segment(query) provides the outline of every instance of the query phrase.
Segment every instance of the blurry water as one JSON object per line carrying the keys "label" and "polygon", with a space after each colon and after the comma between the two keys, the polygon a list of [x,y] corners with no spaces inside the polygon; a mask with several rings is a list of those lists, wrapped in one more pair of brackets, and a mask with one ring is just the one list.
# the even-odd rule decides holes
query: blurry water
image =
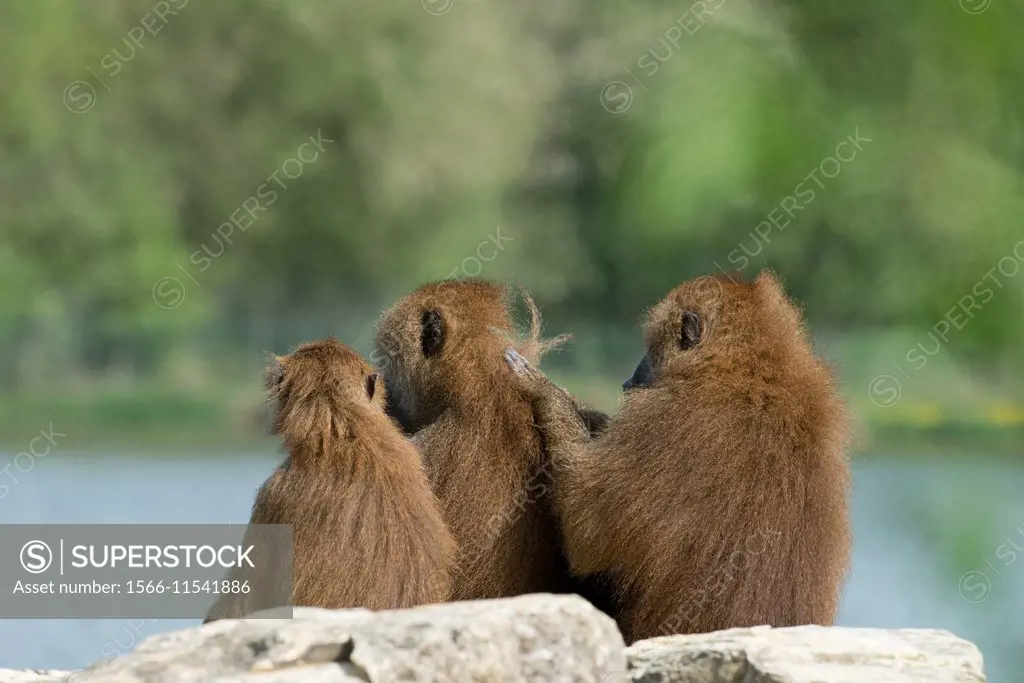
{"label": "blurry water", "polygon": [[[1017,651],[1024,640],[1024,563],[1006,541],[1024,549],[1024,465],[1004,460],[971,458],[960,461],[860,459],[855,468],[854,521],[855,541],[853,566],[843,601],[839,623],[850,626],[943,628],[976,642],[985,654],[989,681],[1010,681],[1021,662]],[[0,523],[246,523],[254,492],[280,458],[271,452],[169,458],[56,455],[36,461],[32,470],[0,500]],[[83,620],[49,621],[0,620],[0,668],[74,668],[131,650],[143,637],[196,624],[200,621],[143,621]],[[963,573],[975,572],[960,586]]]}

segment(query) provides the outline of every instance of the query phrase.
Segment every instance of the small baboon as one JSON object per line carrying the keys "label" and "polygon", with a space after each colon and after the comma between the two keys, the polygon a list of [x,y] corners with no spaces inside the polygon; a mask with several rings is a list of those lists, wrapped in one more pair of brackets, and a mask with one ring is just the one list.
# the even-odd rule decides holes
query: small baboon
{"label": "small baboon", "polygon": [[273,432],[282,436],[288,456],[257,493],[250,524],[291,524],[293,536],[293,604],[331,608],[395,609],[448,600],[457,548],[444,522],[418,453],[386,413],[385,388],[377,373],[355,352],[333,338],[301,345],[291,355],[277,357],[267,373],[266,387],[274,409]]}
{"label": "small baboon", "polygon": [[[376,354],[386,382],[390,409],[421,450],[433,489],[460,550],[452,598],[458,600],[492,598],[535,592],[586,592],[571,581],[549,495],[551,477],[538,432],[534,428],[530,402],[513,387],[500,352],[511,343],[534,362],[561,339],[541,342],[539,313],[528,294],[523,293],[532,316],[532,327],[525,339],[519,338],[510,311],[513,295],[507,287],[480,280],[451,280],[423,286],[384,312],[377,327]],[[602,414],[574,401],[577,415],[596,431],[602,426]]]}
{"label": "small baboon", "polygon": [[505,354],[517,386],[530,398],[552,462],[554,497],[572,570],[579,574],[601,573],[612,578],[619,626],[628,642],[673,633],[691,633],[757,625],[832,624],[848,566],[851,540],[848,511],[847,413],[828,368],[813,352],[800,315],[772,274],[763,271],[754,282],[738,282],[725,277],[705,277],[680,285],[650,311],[645,327],[648,352],[627,384],[622,407],[599,437],[591,439],[570,398],[510,348]]}

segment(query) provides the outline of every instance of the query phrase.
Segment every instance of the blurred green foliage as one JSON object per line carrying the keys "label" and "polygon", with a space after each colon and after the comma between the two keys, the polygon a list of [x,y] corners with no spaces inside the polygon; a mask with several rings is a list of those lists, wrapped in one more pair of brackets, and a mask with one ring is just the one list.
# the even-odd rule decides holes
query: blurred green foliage
{"label": "blurred green foliage", "polygon": [[[324,0],[119,0],[102,3],[13,0],[0,8],[0,47],[6,65],[0,109],[0,383],[20,392],[55,385],[66,391],[100,377],[157,377],[185,387],[230,374],[237,360],[330,332],[367,350],[372,317],[393,298],[427,280],[478,274],[531,287],[556,331],[571,330],[590,365],[626,370],[631,358],[615,354],[643,311],[681,280],[722,269],[752,277],[762,266],[776,269],[817,328],[843,333],[909,327],[912,343],[927,342],[943,318],[956,320],[943,343],[979,367],[1020,371],[1024,274],[1019,275],[1024,157],[1024,46],[1020,5],[1004,0],[788,0],[714,0],[677,4],[615,0],[332,2]],[[982,304],[982,281],[993,294]]]}

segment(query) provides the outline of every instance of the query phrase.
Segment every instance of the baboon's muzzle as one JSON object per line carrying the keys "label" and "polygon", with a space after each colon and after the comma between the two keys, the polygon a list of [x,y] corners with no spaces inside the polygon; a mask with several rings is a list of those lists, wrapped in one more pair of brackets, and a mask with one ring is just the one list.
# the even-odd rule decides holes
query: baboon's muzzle
{"label": "baboon's muzzle", "polygon": [[651,361],[649,355],[645,355],[635,370],[633,374],[622,386],[624,391],[629,391],[633,389],[649,387],[653,379],[653,370]]}

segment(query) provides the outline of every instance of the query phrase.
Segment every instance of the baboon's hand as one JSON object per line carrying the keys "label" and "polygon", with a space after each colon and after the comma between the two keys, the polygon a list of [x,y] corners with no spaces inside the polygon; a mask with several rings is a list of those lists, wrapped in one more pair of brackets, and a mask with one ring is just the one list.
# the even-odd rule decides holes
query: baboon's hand
{"label": "baboon's hand", "polygon": [[[513,349],[509,348],[504,353],[504,357],[512,372],[512,382],[531,402],[536,422],[547,441],[548,452],[556,464],[582,449],[593,433],[600,431],[599,427],[592,427],[591,416],[584,411],[590,411],[579,402],[565,389],[552,382],[549,378]],[[600,423],[600,419],[595,417],[593,424]]]}
{"label": "baboon's hand", "polygon": [[546,386],[551,384],[547,377],[535,367],[524,357],[512,348],[507,348],[504,353],[504,357],[512,372],[514,384],[526,394],[532,397],[538,396]]}
{"label": "baboon's hand", "polygon": [[599,436],[606,428],[610,420],[609,416],[588,406],[565,389],[555,384],[540,371],[532,366],[527,359],[511,348],[505,351],[505,358],[515,377],[515,381],[519,388],[536,401],[543,396],[556,399],[560,405],[570,404],[577,416],[585,425],[591,437]]}
{"label": "baboon's hand", "polygon": [[[595,424],[607,422],[607,417],[596,411],[592,411],[576,398],[566,389],[554,383],[543,372],[536,368],[524,357],[513,349],[509,348],[504,353],[505,359],[512,371],[513,382],[518,389],[531,399],[535,407],[547,413],[549,408],[559,415],[571,416],[571,420],[590,425],[591,413],[594,413]],[[597,416],[604,417],[603,421]]]}

